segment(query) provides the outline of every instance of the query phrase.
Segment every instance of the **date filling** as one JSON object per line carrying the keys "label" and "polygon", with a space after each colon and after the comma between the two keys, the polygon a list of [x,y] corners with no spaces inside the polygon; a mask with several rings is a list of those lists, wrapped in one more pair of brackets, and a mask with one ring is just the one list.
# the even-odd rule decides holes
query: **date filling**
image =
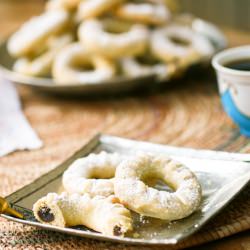
{"label": "date filling", "polygon": [[52,222],[55,218],[53,213],[51,213],[51,209],[47,207],[41,207],[38,212],[38,215],[41,220],[45,222]]}
{"label": "date filling", "polygon": [[113,230],[114,235],[117,236],[121,236],[122,235],[122,231],[120,226],[116,225]]}

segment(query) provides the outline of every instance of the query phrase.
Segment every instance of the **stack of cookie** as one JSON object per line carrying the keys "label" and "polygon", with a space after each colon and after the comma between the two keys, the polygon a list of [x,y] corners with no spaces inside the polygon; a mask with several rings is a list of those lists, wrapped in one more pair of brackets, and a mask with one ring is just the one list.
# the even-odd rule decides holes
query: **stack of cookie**
{"label": "stack of cookie", "polygon": [[165,80],[193,64],[211,56],[214,52],[214,48],[210,41],[187,25],[176,21],[176,15],[174,11],[173,1],[166,0],[59,0],[48,0],[45,12],[39,16],[33,18],[22,26],[16,33],[11,36],[8,42],[8,52],[17,59],[13,67],[14,71],[24,75],[36,77],[53,77],[55,84],[93,84],[103,82],[118,76],[138,77],[148,75],[155,75],[159,78]]}
{"label": "stack of cookie", "polygon": [[[135,212],[141,215],[160,219],[170,221],[181,219],[187,217],[199,208],[201,201],[201,187],[195,175],[187,167],[180,163],[175,161],[168,157],[139,152],[132,156],[126,156],[113,153],[102,152],[98,154],[91,154],[88,156],[77,160],[64,172],[62,181],[63,187],[66,192],[62,194],[50,193],[36,202],[33,207],[34,214],[37,220],[43,223],[59,227],[83,225],[109,236],[123,236],[127,233],[133,230],[133,219],[130,210]],[[158,190],[154,187],[158,179],[160,179],[172,188],[172,192],[166,190]]]}

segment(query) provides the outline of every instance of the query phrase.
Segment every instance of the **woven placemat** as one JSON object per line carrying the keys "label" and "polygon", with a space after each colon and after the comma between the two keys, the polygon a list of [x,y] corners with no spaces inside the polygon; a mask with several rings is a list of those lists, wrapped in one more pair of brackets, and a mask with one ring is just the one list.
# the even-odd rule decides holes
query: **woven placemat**
{"label": "woven placemat", "polygon": [[[165,90],[164,88],[155,93],[137,94],[133,96],[107,97],[89,100],[77,99],[62,99],[38,94],[27,89],[19,89],[23,102],[25,114],[46,145],[40,150],[29,152],[17,152],[0,159],[0,195],[4,196],[29,183],[42,174],[50,170],[68,157],[96,133],[101,132],[136,139],[171,145],[231,151],[250,152],[250,141],[239,134],[238,130],[223,112],[217,92],[215,77],[209,72],[204,76],[204,70],[202,76],[191,76],[179,82],[175,86]],[[138,249],[138,247],[97,241],[79,238],[41,230],[36,228],[10,222],[0,218],[0,249],[82,249],[86,250],[95,249]],[[163,249],[173,249],[197,245],[206,242],[225,237],[250,228],[250,188],[248,187],[230,205],[199,232],[176,246]],[[161,247],[145,247],[140,249],[162,249]]]}

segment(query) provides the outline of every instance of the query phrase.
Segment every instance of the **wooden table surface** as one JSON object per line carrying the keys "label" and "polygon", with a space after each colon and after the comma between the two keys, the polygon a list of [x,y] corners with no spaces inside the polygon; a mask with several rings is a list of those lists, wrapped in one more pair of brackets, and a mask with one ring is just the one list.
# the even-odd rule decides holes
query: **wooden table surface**
{"label": "wooden table surface", "polygon": [[[38,0],[35,1],[31,0],[22,1],[18,0],[14,0],[8,1],[4,0],[0,0],[0,39],[2,39],[12,32],[14,30],[25,20],[32,15],[36,14],[41,12],[44,1]],[[250,249],[250,232],[246,231],[238,234],[221,240],[197,247],[192,249],[214,250],[219,249],[228,250],[241,249],[243,250]],[[237,31],[233,31],[229,29],[224,29],[227,36],[230,42],[230,46],[234,46],[244,44],[250,43],[250,32],[249,34],[242,32]],[[240,144],[245,145],[244,150],[240,150],[245,152],[249,152],[249,141],[245,138],[238,136],[237,138],[238,142],[234,144],[234,147],[230,147],[230,145],[225,143],[223,149],[230,151],[238,150],[243,147],[236,146]],[[25,112],[29,119],[31,117],[31,123],[38,129],[41,134],[43,133],[40,127],[40,131],[38,126],[36,127],[37,121],[32,120],[31,111],[32,107],[28,105],[29,101],[25,101],[24,105],[25,107]],[[169,138],[167,142],[172,142],[177,145],[190,146],[199,147],[199,144],[194,141],[188,144],[185,140],[179,142],[171,141]],[[10,161],[10,164],[16,160],[17,154],[13,154],[1,160],[0,159],[0,164],[8,164]],[[27,98],[36,98],[30,92],[22,91],[21,89],[21,93],[23,100],[27,100]],[[233,124],[230,122],[226,116],[223,116],[224,122],[229,124],[230,129],[235,129]],[[46,99],[46,97],[40,97],[38,98],[43,99],[44,103],[48,100],[48,105],[54,102],[50,98]],[[145,137],[146,139],[151,140],[158,142],[162,142],[159,137],[154,139]],[[209,144],[204,144],[204,147],[210,148]],[[22,183],[17,183],[19,184],[12,189],[19,187]],[[5,195],[9,192],[14,190],[7,190]],[[71,112],[69,108],[65,112]],[[12,249],[10,245],[7,249]],[[49,139],[46,143],[50,144]],[[215,144],[210,147],[214,148]],[[5,178],[9,178],[8,176]],[[44,245],[44,249],[46,248]]]}

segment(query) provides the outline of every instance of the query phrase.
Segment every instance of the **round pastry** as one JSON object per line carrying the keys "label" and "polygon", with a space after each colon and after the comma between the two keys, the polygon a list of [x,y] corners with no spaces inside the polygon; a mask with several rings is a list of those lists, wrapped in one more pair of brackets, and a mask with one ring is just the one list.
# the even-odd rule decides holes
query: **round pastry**
{"label": "round pastry", "polygon": [[132,230],[132,220],[130,212],[121,204],[117,203],[117,199],[113,196],[107,198],[99,196],[92,198],[87,194],[81,196],[77,194],[70,195],[65,193],[59,195],[55,193],[49,193],[48,195],[38,200],[33,207],[33,211],[36,219],[42,223],[60,227],[68,227],[82,225],[109,236],[121,236],[123,237],[126,232]]}
{"label": "round pastry", "polygon": [[38,50],[43,46],[46,41],[50,36],[55,35],[65,27],[70,20],[69,15],[66,11],[62,10],[55,11],[49,11],[39,16],[33,18],[24,24],[17,32],[12,35],[8,41],[7,47],[10,54],[15,57],[28,56]]}
{"label": "round pastry", "polygon": [[153,54],[158,58],[163,61],[168,62],[176,61],[185,66],[193,63],[202,58],[207,57],[212,55],[214,51],[212,44],[204,37],[194,31],[190,28],[183,26],[173,24],[164,28],[157,29],[152,33],[151,42],[151,49]]}
{"label": "round pastry", "polygon": [[48,44],[48,49],[40,55],[32,57],[23,57],[16,60],[14,64],[13,69],[14,71],[24,75],[41,77],[42,76],[48,76],[51,74],[51,70],[53,62],[56,56],[62,48],[73,41],[73,36],[70,34],[65,34],[58,37],[53,37],[49,39]]}
{"label": "round pastry", "polygon": [[104,196],[108,196],[114,193],[113,180],[112,178],[114,177],[116,168],[122,161],[122,157],[116,153],[106,153],[104,151],[98,154],[91,154],[86,157],[77,160],[64,172],[62,181],[64,187],[67,192],[72,193],[77,193],[82,194],[87,193],[93,196],[99,195]]}
{"label": "round pastry", "polygon": [[118,27],[118,25],[113,24],[110,22],[96,20],[87,20],[80,25],[78,34],[80,41],[86,48],[94,53],[103,55],[107,57],[114,58],[118,58],[122,56],[128,56],[142,54],[145,50],[147,46],[149,33],[146,27],[142,25],[137,24],[129,26],[129,30],[123,30],[125,27],[125,25],[121,27],[121,30],[117,30],[113,27]]}
{"label": "round pastry", "polygon": [[[195,175],[186,167],[180,163],[176,162],[169,158],[165,157],[148,155],[144,153],[127,160],[125,160],[117,167],[114,183],[115,194],[123,204],[132,210],[143,215],[170,221],[181,219],[188,216],[198,209],[201,201],[201,187]],[[175,191],[171,192],[165,191],[160,191],[145,184],[145,181],[155,179],[153,178],[160,179],[170,186]]]}
{"label": "round pastry", "polygon": [[79,43],[74,43],[65,47],[56,57],[53,64],[52,73],[56,83],[61,84],[92,84],[99,83],[105,80],[112,78],[115,74],[115,65],[109,60],[101,56],[96,56],[87,50]]}
{"label": "round pastry", "polygon": [[136,2],[135,3],[131,2],[125,3],[121,5],[115,10],[115,14],[119,17],[130,21],[142,23],[152,25],[159,25],[166,24],[169,20],[171,16],[170,12],[166,6],[162,1],[158,0],[159,1],[155,0],[153,1],[151,0],[146,0],[148,1]]}
{"label": "round pastry", "polygon": [[81,1],[82,0],[49,0],[46,4],[45,9],[48,10],[55,10],[62,9],[66,10],[71,11],[75,10]]}
{"label": "round pastry", "polygon": [[123,1],[124,0],[84,0],[79,4],[77,14],[77,19],[80,20],[97,17],[101,15]]}
{"label": "round pastry", "polygon": [[155,75],[158,79],[165,80],[169,79],[175,72],[176,68],[175,64],[169,63],[167,64],[155,59],[151,56],[147,57],[148,56],[141,56],[143,57],[137,56],[139,57],[129,57],[123,58],[120,60],[122,73],[130,77],[134,77],[150,75]]}

